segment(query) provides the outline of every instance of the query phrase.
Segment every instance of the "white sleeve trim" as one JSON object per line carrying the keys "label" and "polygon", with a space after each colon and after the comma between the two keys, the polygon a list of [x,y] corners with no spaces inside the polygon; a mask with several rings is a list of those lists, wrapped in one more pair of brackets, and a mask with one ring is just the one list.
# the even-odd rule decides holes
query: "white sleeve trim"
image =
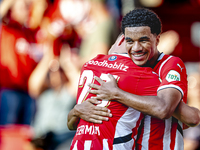
{"label": "white sleeve trim", "polygon": [[184,93],[182,89],[178,86],[171,84],[167,85],[164,85],[158,88],[157,91],[157,92],[163,89],[168,88],[174,88],[179,90],[182,94],[183,97],[184,95]]}
{"label": "white sleeve trim", "polygon": [[159,69],[159,76],[161,76],[161,70],[164,64],[171,58],[173,57],[171,56],[169,56],[161,65]]}

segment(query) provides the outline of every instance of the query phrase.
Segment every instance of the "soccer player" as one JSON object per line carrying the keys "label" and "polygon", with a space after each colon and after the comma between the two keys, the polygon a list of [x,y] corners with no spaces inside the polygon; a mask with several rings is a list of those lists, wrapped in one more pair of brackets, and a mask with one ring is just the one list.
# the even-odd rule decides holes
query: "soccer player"
{"label": "soccer player", "polygon": [[[101,150],[105,149],[109,150],[119,148],[126,150],[132,149],[134,145],[137,134],[138,128],[143,117],[143,114],[131,108],[126,106],[121,103],[114,101],[103,100],[99,106],[104,107],[108,107],[112,111],[113,117],[108,120],[110,121],[105,121],[101,124],[97,124],[85,121],[80,119],[78,126],[78,128],[76,123],[69,127],[71,129],[78,129],[72,143],[71,149],[78,149],[82,150],[86,148],[86,146],[88,150],[96,149],[94,150]],[[109,55],[99,55],[93,59],[84,64],[82,69],[80,78],[77,99],[77,105],[94,95],[88,93],[89,86],[86,84],[95,82],[94,76],[98,76],[105,81],[109,80],[107,73],[113,74],[116,78],[118,82],[119,87],[128,92],[140,95],[156,95],[156,91],[160,82],[157,74],[153,73],[151,68],[148,67],[142,68],[134,64],[128,54],[113,54]],[[71,118],[69,115],[69,121]],[[126,51],[123,52],[126,53]],[[151,84],[154,83],[154,85]]]}
{"label": "soccer player", "polygon": [[[187,94],[187,79],[186,70],[184,64],[180,58],[159,53],[157,48],[161,31],[161,23],[159,17],[153,12],[147,9],[135,9],[123,17],[122,24],[122,30],[125,36],[126,49],[135,64],[142,67],[150,67],[158,74],[161,81],[156,96],[142,96],[127,92],[119,88],[114,78],[110,75],[111,82],[105,82],[97,77],[95,78],[101,85],[89,84],[90,88],[94,88],[97,90],[89,90],[90,93],[98,95],[87,102],[92,100],[94,104],[96,99],[101,99],[114,100],[133,108],[147,115],[146,115],[138,132],[138,137],[136,147],[136,149],[147,149],[151,150],[160,149],[169,150],[167,149],[175,150],[175,149],[179,150],[183,149],[182,122],[190,126],[199,124],[200,113],[199,110],[187,106],[182,103],[186,102]],[[91,114],[79,110],[85,110],[81,107],[85,105],[80,105],[74,109],[76,116],[88,121],[97,122],[103,119],[110,113],[105,109],[101,109],[96,106],[92,106],[87,103],[87,110]],[[176,118],[180,120],[179,122]],[[171,117],[173,113],[173,117]]]}

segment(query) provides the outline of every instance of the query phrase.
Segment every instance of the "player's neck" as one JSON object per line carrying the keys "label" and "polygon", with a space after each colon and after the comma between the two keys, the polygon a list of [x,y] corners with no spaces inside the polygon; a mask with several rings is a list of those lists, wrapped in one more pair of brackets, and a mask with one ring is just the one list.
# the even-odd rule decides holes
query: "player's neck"
{"label": "player's neck", "polygon": [[161,54],[158,50],[157,53],[152,57],[150,61],[146,61],[148,62],[142,67],[149,67],[153,69],[156,65],[158,62],[159,61],[157,61],[159,57]]}

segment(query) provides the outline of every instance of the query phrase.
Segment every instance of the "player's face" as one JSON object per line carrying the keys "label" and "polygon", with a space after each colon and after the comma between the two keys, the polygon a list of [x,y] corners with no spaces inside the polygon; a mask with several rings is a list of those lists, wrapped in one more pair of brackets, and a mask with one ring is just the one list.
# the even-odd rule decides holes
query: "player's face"
{"label": "player's face", "polygon": [[159,36],[157,36],[151,33],[150,27],[146,26],[142,26],[138,27],[129,27],[125,28],[125,38],[126,48],[131,58],[136,65],[141,66],[153,66],[158,56],[158,52],[157,47],[159,39]]}

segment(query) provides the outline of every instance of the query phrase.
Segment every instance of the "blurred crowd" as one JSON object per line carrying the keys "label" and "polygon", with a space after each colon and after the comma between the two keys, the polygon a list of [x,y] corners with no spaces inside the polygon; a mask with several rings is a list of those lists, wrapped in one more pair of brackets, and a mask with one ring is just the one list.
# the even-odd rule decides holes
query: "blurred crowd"
{"label": "blurred crowd", "polygon": [[[75,132],[69,131],[66,124],[68,112],[72,109],[76,102],[76,96],[79,74],[81,67],[85,62],[99,54],[106,54],[120,32],[120,22],[123,15],[134,8],[138,1],[130,0],[0,0],[0,97],[0,150],[57,150],[68,149]],[[189,89],[188,94],[188,105],[200,108],[200,66],[198,61],[195,68],[193,63],[186,64],[189,70],[193,68],[188,74]],[[172,53],[177,46],[179,42],[180,37],[177,32],[173,30],[169,30],[162,34],[159,49],[167,54]],[[187,129],[185,136],[186,150],[195,150],[195,148],[200,147],[200,126]]]}
{"label": "blurred crowd", "polygon": [[[120,6],[118,1],[90,0],[3,0],[1,3],[0,15],[1,19],[0,30],[0,55],[1,59],[0,70],[0,89],[1,95],[0,112],[1,138],[0,145],[2,150],[7,150],[16,149],[22,150],[22,146],[26,144],[29,149],[36,149],[52,150],[59,149],[62,145],[73,138],[75,132],[69,131],[67,127],[67,115],[76,102],[76,96],[79,74],[81,67],[85,62],[99,54],[107,54],[109,48],[119,33]],[[62,147],[69,148],[70,143]],[[26,142],[26,139],[28,139],[32,142]],[[112,4],[116,7],[111,7]]]}

